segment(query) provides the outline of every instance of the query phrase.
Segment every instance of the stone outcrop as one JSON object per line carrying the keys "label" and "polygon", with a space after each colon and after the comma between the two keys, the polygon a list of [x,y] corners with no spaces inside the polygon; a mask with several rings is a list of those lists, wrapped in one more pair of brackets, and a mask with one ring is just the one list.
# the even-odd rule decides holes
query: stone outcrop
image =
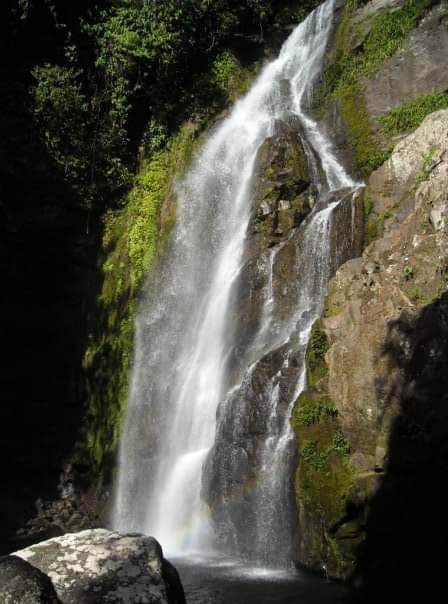
{"label": "stone outcrop", "polygon": [[[297,488],[302,540],[299,556],[306,563],[317,568],[324,560],[332,574],[348,576],[355,571],[355,561],[363,560],[359,547],[369,526],[373,503],[396,466],[405,477],[409,471],[409,459],[396,461],[396,424],[404,421],[417,445],[423,447],[417,459],[425,459],[428,438],[434,438],[429,422],[438,420],[432,414],[440,395],[434,400],[427,382],[419,387],[422,373],[443,360],[443,302],[448,280],[448,111],[439,111],[428,116],[420,127],[397,145],[389,160],[370,177],[365,195],[368,235],[373,239],[360,258],[349,261],[340,268],[331,282],[324,316],[316,326],[308,348],[308,390],[299,397],[293,421],[298,437],[301,457],[297,477]],[[444,416],[440,414],[437,440],[447,443],[447,431]],[[438,368],[432,377],[434,389],[442,378]],[[439,329],[427,319],[433,315],[439,316]],[[413,401],[411,409],[419,409],[417,417],[403,401]],[[400,449],[406,450],[407,441],[405,436]],[[418,353],[420,366],[414,364]],[[389,492],[395,485],[388,482]]]}
{"label": "stone outcrop", "polygon": [[383,113],[399,106],[404,102],[411,101],[419,96],[436,92],[444,92],[448,90],[448,70],[441,68],[448,55],[448,7],[444,2],[433,8],[428,15],[424,17],[418,28],[411,32],[403,47],[381,67],[379,71],[366,83],[366,106],[371,117],[376,118]]}
{"label": "stone outcrop", "polygon": [[[155,539],[136,534],[130,535],[121,535],[102,529],[94,529],[66,535],[48,540],[15,553],[11,560],[23,559],[47,575],[52,581],[58,596],[64,604],[94,604],[106,602],[125,604],[185,604],[185,599],[181,583],[176,570],[163,556],[161,548]],[[53,604],[53,600],[30,600],[29,604]],[[29,601],[25,600],[11,600],[11,604],[19,601],[24,604]]]}
{"label": "stone outcrop", "polygon": [[443,100],[448,88],[447,70],[441,68],[448,50],[448,30],[446,26],[448,11],[446,3],[428,0],[413,2],[409,0],[372,0],[366,3],[353,0],[344,5],[329,49],[320,93],[314,101],[314,113],[335,145],[339,155],[349,170],[366,178],[389,156],[393,145],[404,135],[417,126],[418,121],[406,130],[406,125],[396,131],[386,128],[383,121],[391,118],[389,111],[395,112],[394,118],[414,103],[410,111],[419,114],[421,120],[426,114],[445,106]]}
{"label": "stone outcrop", "polygon": [[291,118],[290,123],[280,122],[277,126],[275,135],[265,141],[259,152],[259,163],[255,194],[255,214],[251,226],[252,238],[261,239],[263,247],[270,247],[287,238],[293,228],[298,226],[310,211],[313,200],[313,192],[311,186],[311,178],[306,153],[300,135],[300,125]]}
{"label": "stone outcrop", "polygon": [[266,140],[259,150],[259,164],[255,181],[255,197],[254,210],[248,231],[248,243],[246,247],[246,261],[239,278],[244,285],[239,288],[239,298],[236,302],[236,309],[234,321],[235,341],[231,363],[237,380],[237,373],[245,366],[241,359],[245,349],[258,331],[262,320],[264,301],[263,291],[269,278],[270,264],[275,253],[276,259],[276,285],[277,311],[282,318],[292,312],[293,296],[291,292],[278,295],[281,288],[294,287],[287,276],[293,268],[296,251],[294,244],[285,244],[290,236],[295,232],[310,211],[315,198],[315,193],[298,122],[292,119],[288,122],[278,121],[274,135]]}

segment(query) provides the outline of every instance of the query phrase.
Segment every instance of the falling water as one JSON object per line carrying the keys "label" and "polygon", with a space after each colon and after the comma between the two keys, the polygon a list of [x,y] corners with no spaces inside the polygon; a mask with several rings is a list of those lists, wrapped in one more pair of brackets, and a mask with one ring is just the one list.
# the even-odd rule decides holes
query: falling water
{"label": "falling water", "polygon": [[[328,192],[356,186],[334,156],[331,144],[304,110],[319,72],[332,25],[335,0],[329,0],[297,27],[284,45],[278,58],[267,65],[251,89],[209,138],[182,181],[177,184],[177,224],[161,272],[148,291],[137,318],[135,359],[125,424],[120,450],[119,476],[113,523],[118,530],[136,530],[154,535],[171,555],[225,548],[235,554],[247,554],[243,534],[250,538],[253,557],[268,562],[276,555],[289,557],[288,519],[291,514],[288,488],[294,444],[289,422],[293,402],[305,383],[303,356],[311,326],[321,310],[330,272],[329,237],[332,211],[339,199],[333,196],[328,202]],[[281,244],[267,252],[263,310],[258,333],[242,354],[239,383],[230,379],[229,360],[232,354],[234,331],[231,321],[241,280],[247,232],[253,210],[253,187],[259,149],[265,140],[274,134],[277,123],[293,116],[300,121],[304,134],[304,143],[320,195],[312,213],[296,234],[302,254],[296,259],[300,285],[294,314],[281,322],[275,318],[275,299],[272,275]],[[257,479],[248,506],[238,509],[230,492],[235,470],[235,446],[256,375],[275,351],[280,351],[281,360],[265,381],[263,394],[265,435],[252,458]],[[211,516],[204,500],[220,502]]]}

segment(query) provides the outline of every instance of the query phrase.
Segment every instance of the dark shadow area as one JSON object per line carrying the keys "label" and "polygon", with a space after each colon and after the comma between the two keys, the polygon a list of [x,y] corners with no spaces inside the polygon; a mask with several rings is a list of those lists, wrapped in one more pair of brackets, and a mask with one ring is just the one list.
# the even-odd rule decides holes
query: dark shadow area
{"label": "dark shadow area", "polygon": [[447,508],[448,502],[448,293],[443,296],[424,308],[417,316],[403,314],[399,319],[390,324],[384,352],[389,363],[388,398],[385,406],[396,405],[396,413],[390,429],[387,461],[379,489],[370,502],[367,517],[365,542],[359,552],[356,578],[363,584],[362,602],[385,602],[396,596],[400,602],[421,601],[434,593],[443,594],[445,589],[448,536]]}
{"label": "dark shadow area", "polygon": [[[66,182],[60,168],[52,159],[38,133],[29,108],[30,63],[45,58],[49,45],[54,45],[54,24],[36,9],[36,18],[32,23],[34,29],[24,28],[20,35],[11,28],[8,19],[2,21],[0,76],[0,272],[1,285],[0,307],[3,359],[1,375],[0,436],[0,471],[2,478],[0,497],[0,553],[8,553],[23,544],[12,539],[16,530],[35,514],[35,499],[57,496],[57,484],[62,467],[78,436],[83,410],[81,363],[84,348],[88,293],[93,287],[97,236],[94,217],[90,217],[90,227],[87,233],[88,212]],[[49,535],[36,535],[34,540]]]}

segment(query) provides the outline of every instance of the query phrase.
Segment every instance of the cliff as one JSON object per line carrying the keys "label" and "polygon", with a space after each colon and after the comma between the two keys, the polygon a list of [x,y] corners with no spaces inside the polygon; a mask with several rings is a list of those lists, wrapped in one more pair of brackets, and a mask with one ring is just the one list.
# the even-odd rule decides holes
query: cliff
{"label": "cliff", "polygon": [[[291,497],[293,479],[296,513],[292,523],[295,539],[294,561],[367,587],[374,599],[388,579],[401,584],[407,573],[443,573],[436,552],[445,542],[442,488],[446,471],[447,435],[445,413],[447,238],[445,215],[448,171],[448,73],[443,67],[448,49],[447,4],[421,0],[350,0],[339,7],[323,74],[313,96],[312,114],[328,134],[349,170],[367,185],[361,193],[346,191],[332,221],[331,281],[323,315],[313,326],[307,352],[307,386],[296,402],[291,422],[296,435],[295,475],[283,486]],[[3,315],[13,318],[7,332],[13,370],[6,391],[13,401],[4,411],[8,431],[4,459],[13,454],[16,464],[3,501],[8,520],[8,537],[36,511],[38,517],[18,534],[23,540],[104,523],[97,510],[105,508],[116,469],[116,455],[125,407],[134,342],[134,321],[143,286],[153,287],[176,216],[175,179],[186,170],[193,154],[224,114],[228,105],[242,94],[296,17],[303,14],[290,3],[278,13],[269,43],[256,39],[253,22],[237,44],[224,39],[215,53],[211,39],[201,40],[204,61],[192,87],[183,80],[181,109],[171,121],[158,106],[151,119],[132,96],[134,116],[129,118],[129,136],[125,179],[95,190],[76,159],[83,145],[62,158],[55,140],[48,146],[38,136],[33,148],[42,160],[30,172],[30,182],[19,186],[22,175],[18,153],[12,159],[14,194],[4,206],[6,243],[19,250],[12,263],[3,260],[7,284],[13,284]],[[230,382],[236,382],[241,372],[240,353],[260,327],[263,305],[261,285],[267,280],[270,252],[277,250],[273,267],[272,294],[278,323],[293,320],[301,266],[306,263],[300,229],[316,199],[300,128],[293,120],[275,123],[275,132],[259,149],[254,211],[250,222],[240,298],[235,301],[232,323],[235,341],[230,360]],[[246,391],[230,403],[244,414],[232,468],[223,465],[216,449],[208,460],[204,485],[210,505],[223,504],[217,483],[225,484],[225,494],[238,493],[254,481],[261,462],[260,445],[270,427],[260,422],[261,407],[251,406],[278,370],[282,350],[263,359]],[[250,493],[230,513],[247,519],[242,550],[250,551],[256,519],[250,517]],[[17,494],[17,474],[31,463],[37,474],[48,467],[45,484],[38,480]],[[150,456],[155,425],[150,417],[135,447]],[[119,77],[142,59],[130,38],[120,37],[128,62]],[[69,94],[85,118],[85,83],[73,84],[71,70]],[[221,449],[235,453],[235,436],[223,422]],[[283,392],[289,392],[297,381],[298,366],[281,375]],[[56,325],[48,344],[51,356],[39,353],[49,322]],[[24,141],[33,131],[31,117],[19,132]],[[47,98],[36,108],[38,120],[46,117]],[[30,383],[19,379],[24,367],[33,367]],[[163,96],[171,116],[177,112],[170,94]],[[115,176],[106,153],[104,171]],[[183,69],[176,58],[170,77]],[[31,409],[23,426],[20,409]],[[23,196],[23,212],[12,203]],[[24,298],[19,294],[24,281],[29,285]],[[36,306],[28,316],[26,312],[34,298]],[[91,195],[102,202],[93,209]],[[31,443],[18,455],[28,436]],[[35,500],[43,491],[48,501]],[[82,123],[86,138],[90,122]]]}
{"label": "cliff", "polygon": [[[300,531],[299,561],[317,569],[325,564],[329,573],[365,586],[365,598],[374,601],[385,594],[399,593],[404,597],[415,597],[430,578],[439,581],[441,547],[447,535],[442,526],[443,489],[447,432],[445,397],[446,248],[447,236],[445,224],[446,204],[448,111],[436,111],[447,104],[445,73],[439,62],[447,44],[446,5],[397,2],[372,2],[360,7],[347,3],[336,35],[327,73],[329,90],[320,111],[340,133],[340,141],[347,158],[367,176],[364,194],[365,248],[361,256],[342,265],[331,280],[324,314],[314,326],[307,353],[308,386],[297,401],[292,422],[298,438],[299,456],[296,484]],[[406,577],[416,577],[409,586]]]}

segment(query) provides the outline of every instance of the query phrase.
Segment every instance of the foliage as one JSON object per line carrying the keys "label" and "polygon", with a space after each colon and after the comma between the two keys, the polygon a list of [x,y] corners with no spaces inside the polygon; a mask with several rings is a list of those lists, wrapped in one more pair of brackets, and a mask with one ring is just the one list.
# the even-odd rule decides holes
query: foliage
{"label": "foliage", "polygon": [[350,452],[350,446],[346,438],[341,432],[338,432],[334,435],[332,445],[332,449],[337,452],[344,456],[349,456]]}
{"label": "foliage", "polygon": [[380,118],[380,122],[384,131],[388,134],[392,135],[396,135],[412,131],[420,125],[426,116],[435,111],[448,108],[448,94],[444,92],[421,96],[410,102],[402,105],[383,114]]}
{"label": "foliage", "polygon": [[403,275],[405,280],[408,281],[413,279],[414,277],[414,269],[410,264],[409,266],[408,264],[404,266],[403,271]]}
{"label": "foliage", "polygon": [[330,399],[320,398],[317,404],[303,404],[303,399],[300,400],[302,404],[298,404],[295,413],[294,420],[294,424],[298,426],[310,426],[316,424],[318,424],[324,414],[329,417],[333,418],[337,417],[338,412]]}
{"label": "foliage", "polygon": [[[326,522],[333,523],[344,506],[344,502],[351,484],[352,472],[349,459],[350,453],[350,446],[339,426],[337,410],[330,399],[313,391],[305,391],[299,397],[296,403],[292,419],[292,425],[297,436],[299,447],[298,498],[303,504],[315,506],[315,512],[324,514]],[[336,492],[341,496],[336,498]]]}
{"label": "foliage", "polygon": [[327,370],[325,362],[325,355],[329,347],[327,336],[323,331],[320,322],[318,320],[313,324],[308,345],[306,358],[308,371],[308,379],[311,385],[315,385],[321,379],[326,375]]}
{"label": "foliage", "polygon": [[311,441],[305,441],[302,447],[300,452],[302,463],[306,463],[316,470],[322,470],[325,466],[327,462],[327,452],[319,449],[318,443],[315,439]]}
{"label": "foliage", "polygon": [[[259,43],[277,27],[276,16],[283,12],[287,1],[229,0],[168,0],[164,2],[149,0],[112,0],[106,3],[95,0],[85,0],[75,4],[57,0],[23,0],[7,10],[8,34],[2,42],[5,53],[16,47],[6,74],[5,88],[10,109],[3,118],[24,129],[24,137],[43,144],[48,154],[46,167],[49,179],[54,179],[56,165],[71,194],[71,199],[61,195],[58,199],[101,214],[107,207],[113,207],[131,185],[139,154],[150,154],[160,149],[186,118],[196,111],[201,93],[196,83],[201,81],[211,97],[220,95],[232,76],[230,71],[240,63],[230,48],[237,35],[243,40],[257,35]],[[238,75],[234,83],[240,94],[246,87]],[[16,112],[14,105],[17,95],[24,106]],[[216,66],[215,79],[208,77],[212,65]],[[17,142],[17,135],[11,134],[11,143]],[[27,124],[28,116],[32,116],[34,125]],[[298,5],[310,5],[306,0]]]}
{"label": "foliage", "polygon": [[81,205],[91,206],[98,192],[97,182],[103,180],[108,189],[119,189],[130,183],[130,174],[123,162],[123,149],[115,148],[118,140],[124,145],[127,141],[123,127],[119,128],[116,121],[115,128],[105,132],[105,123],[95,134],[96,120],[94,108],[82,91],[81,72],[70,67],[47,64],[35,67],[31,72],[36,83],[31,90],[33,101],[32,109],[37,127],[50,157],[60,166],[65,178],[79,198]]}
{"label": "foliage", "polygon": [[431,0],[408,0],[401,8],[383,12],[374,17],[369,32],[359,52],[351,52],[349,44],[350,24],[350,16],[357,7],[359,0],[350,0],[346,4],[336,37],[335,57],[326,74],[324,92],[326,99],[333,98],[340,104],[342,115],[348,127],[349,138],[359,169],[366,174],[380,166],[391,155],[392,147],[384,145],[373,133],[372,125],[366,108],[362,82],[364,78],[374,75],[381,65],[401,47],[408,33],[414,29],[431,4]]}
{"label": "foliage", "polygon": [[108,470],[112,467],[127,396],[128,374],[132,358],[135,313],[137,308],[139,291],[149,268],[154,265],[164,244],[164,239],[172,226],[172,220],[165,218],[163,223],[160,215],[161,207],[171,194],[171,185],[175,170],[182,170],[191,156],[195,128],[187,122],[169,142],[164,150],[157,153],[143,164],[137,176],[135,185],[128,195],[124,207],[107,213],[104,218],[103,248],[104,252],[102,287],[98,299],[98,317],[89,337],[89,345],[84,358],[84,364],[88,380],[88,445],[92,464],[95,470]]}
{"label": "foliage", "polygon": [[248,89],[253,78],[250,70],[244,70],[240,63],[234,54],[227,50],[217,56],[212,65],[211,73],[210,84],[223,92],[227,96],[233,99],[238,96],[245,93]]}
{"label": "foliage", "polygon": [[429,179],[430,174],[434,168],[434,163],[436,154],[438,150],[437,145],[431,145],[427,152],[421,154],[421,166],[419,171],[416,177],[415,188],[418,188],[419,185]]}
{"label": "foliage", "polygon": [[334,568],[341,566],[338,570],[345,568],[351,558],[351,544],[341,544],[338,540],[334,541],[334,527],[345,515],[347,505],[357,490],[355,486],[356,475],[350,460],[350,446],[340,427],[337,412],[332,400],[313,389],[301,394],[296,403],[292,419],[292,425],[297,438],[299,450],[299,462],[295,483],[297,503],[301,518],[306,520],[306,538],[310,544],[309,553],[313,559],[318,561],[323,559],[331,563]]}

